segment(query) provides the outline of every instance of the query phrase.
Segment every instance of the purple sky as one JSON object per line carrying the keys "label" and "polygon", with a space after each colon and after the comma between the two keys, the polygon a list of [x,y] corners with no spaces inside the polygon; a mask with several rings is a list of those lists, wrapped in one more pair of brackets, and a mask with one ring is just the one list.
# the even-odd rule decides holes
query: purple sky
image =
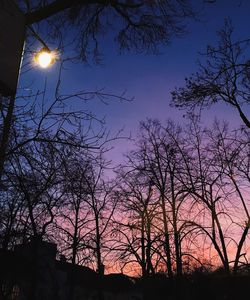
{"label": "purple sky", "polygon": [[[216,31],[222,27],[226,17],[230,17],[235,27],[235,38],[250,38],[250,0],[217,0],[216,3],[204,5],[199,21],[190,21],[187,26],[188,32],[184,37],[173,40],[170,46],[161,50],[161,55],[139,55],[128,53],[118,54],[116,46],[109,37],[105,39],[102,46],[103,56],[103,66],[96,65],[88,66],[81,64],[68,65],[68,69],[63,74],[63,82],[66,92],[81,90],[91,90],[103,88],[108,92],[119,94],[126,90],[127,98],[134,97],[134,101],[130,103],[110,101],[109,106],[96,101],[87,106],[100,118],[106,116],[107,128],[114,133],[120,129],[125,127],[125,133],[136,135],[139,123],[147,117],[157,118],[163,121],[170,118],[182,123],[184,112],[169,107],[170,93],[176,86],[183,86],[184,78],[197,70],[196,63],[198,56],[198,52],[204,50],[208,43],[215,44],[217,40]],[[46,76],[49,83],[50,82],[47,95],[49,99],[53,87],[57,66],[48,71],[40,70],[33,70],[23,77],[20,82],[20,87],[24,86],[32,79],[37,87],[44,82]],[[217,105],[211,110],[203,112],[202,117],[204,124],[210,123],[216,118],[228,120],[236,126],[240,123],[236,115],[229,107]],[[121,152],[128,150],[129,144],[125,141],[116,142],[116,150],[112,151],[112,157],[117,164],[121,159]]]}

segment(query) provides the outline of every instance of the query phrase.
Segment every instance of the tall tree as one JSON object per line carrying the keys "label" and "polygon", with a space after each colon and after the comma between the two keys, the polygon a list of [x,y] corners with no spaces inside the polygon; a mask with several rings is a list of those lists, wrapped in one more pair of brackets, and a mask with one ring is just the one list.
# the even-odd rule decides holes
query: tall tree
{"label": "tall tree", "polygon": [[94,263],[97,271],[100,275],[104,275],[105,261],[110,263],[109,258],[110,250],[109,241],[109,237],[111,228],[111,224],[116,207],[117,199],[112,198],[112,192],[114,187],[112,182],[108,180],[105,174],[110,163],[106,161],[103,156],[103,153],[100,152],[94,159],[92,162],[92,167],[90,171],[90,176],[84,178],[88,189],[88,195],[90,196],[85,199],[86,206],[91,215],[92,221],[92,229],[88,236],[87,244],[87,248],[89,248],[94,255],[95,258]]}
{"label": "tall tree", "polygon": [[[250,225],[249,202],[248,192],[250,180],[249,175],[249,132],[239,131],[230,132],[227,126],[223,127],[216,123],[214,130],[210,132],[211,143],[210,148],[216,158],[217,168],[220,166],[223,174],[223,182],[230,186],[227,190],[228,202],[226,211],[234,221],[234,230],[238,232],[237,237],[234,238],[234,244],[235,252],[233,260],[233,272],[236,274],[242,264],[246,263],[246,259],[243,250],[246,243],[246,239],[248,235]],[[236,224],[240,224],[237,227]]]}
{"label": "tall tree", "polygon": [[116,220],[113,232],[116,236],[116,242],[115,246],[116,256],[121,262],[119,263],[123,264],[122,269],[130,266],[135,269],[138,263],[140,267],[140,272],[143,277],[156,273],[157,268],[157,264],[159,264],[158,257],[162,257],[161,253],[157,253],[159,236],[159,231],[156,225],[157,216],[159,213],[159,209],[158,198],[153,196],[153,189],[151,184],[145,176],[138,170],[132,170],[126,171],[126,167],[122,167],[119,172],[116,197],[118,198],[118,209],[122,218],[116,217]]}
{"label": "tall tree", "polygon": [[159,121],[153,120],[147,120],[146,122],[142,122],[140,127],[141,131],[138,144],[138,149],[132,152],[129,158],[131,165],[141,171],[151,182],[158,194],[161,211],[161,218],[163,227],[164,245],[164,250],[166,254],[167,268],[169,277],[173,277],[173,268],[175,268],[178,275],[182,275],[181,231],[180,233],[181,225],[180,215],[183,203],[187,194],[183,188],[181,183],[178,179],[177,175],[182,167],[180,158],[176,144],[176,141],[180,142],[181,129],[169,121],[164,127]]}
{"label": "tall tree", "polygon": [[62,167],[61,169],[63,180],[60,188],[63,195],[63,203],[59,208],[59,212],[56,220],[56,231],[60,234],[53,237],[57,242],[60,248],[60,252],[70,260],[72,264],[77,264],[88,263],[85,256],[87,256],[88,252],[85,247],[85,240],[87,235],[91,229],[90,227],[91,219],[90,213],[85,202],[89,194],[86,182],[86,178],[90,175],[90,170],[92,166],[91,160],[88,156],[86,152],[74,151],[74,148],[64,153]]}
{"label": "tall tree", "polygon": [[57,227],[62,234],[58,239],[62,253],[71,260],[73,264],[84,264],[95,268],[102,276],[104,272],[104,261],[108,260],[109,252],[108,237],[111,226],[110,226],[116,205],[116,201],[112,201],[111,193],[113,188],[111,183],[105,177],[107,162],[103,159],[102,154],[94,154],[88,151],[77,151],[72,147],[72,151],[64,157],[64,167],[63,165],[64,181],[62,187],[63,192],[64,204],[61,208],[60,215],[57,219]]}
{"label": "tall tree", "polygon": [[[194,200],[190,212],[190,218],[186,219],[185,225],[190,225],[196,233],[200,233],[200,239],[207,237],[211,244],[209,247],[214,249],[225,271],[229,274],[231,270],[232,261],[235,274],[237,272],[239,259],[244,257],[242,251],[249,228],[248,197],[246,196],[245,189],[248,185],[248,158],[246,144],[246,136],[239,131],[230,132],[226,125],[221,126],[216,122],[212,129],[202,129],[195,121],[187,128],[186,136],[185,149],[188,149],[188,157],[185,152],[181,152],[185,163],[185,168],[180,172],[179,177],[189,194]],[[230,247],[233,242],[234,246]]]}

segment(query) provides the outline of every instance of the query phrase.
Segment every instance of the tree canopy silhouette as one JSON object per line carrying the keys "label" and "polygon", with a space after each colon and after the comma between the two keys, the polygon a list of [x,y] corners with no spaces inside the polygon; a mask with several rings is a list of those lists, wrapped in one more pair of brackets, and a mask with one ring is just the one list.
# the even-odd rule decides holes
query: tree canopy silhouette
{"label": "tree canopy silhouette", "polygon": [[172,93],[172,104],[181,108],[187,109],[191,112],[197,108],[201,109],[212,105],[218,102],[223,102],[231,106],[236,112],[247,127],[250,128],[250,120],[247,114],[247,107],[250,103],[250,63],[246,52],[249,47],[250,39],[234,41],[233,38],[233,27],[230,20],[226,20],[224,28],[217,33],[220,39],[217,46],[212,46],[208,45],[205,55],[205,63],[199,63],[199,69],[196,73],[185,79],[185,87],[176,88]]}
{"label": "tree canopy silhouette", "polygon": [[[70,37],[70,38],[77,50],[77,54],[81,59],[86,60],[90,54],[98,55],[99,51],[99,38],[111,31],[114,31],[114,39],[118,44],[120,49],[133,50],[140,52],[156,52],[158,44],[168,44],[173,37],[182,34],[185,29],[185,20],[195,16],[194,10],[189,0],[181,1],[172,0],[156,1],[143,1],[139,0],[127,1],[123,1],[113,0],[109,1],[99,0],[54,0],[40,1],[18,0],[18,4],[25,14],[27,27],[41,21],[47,19],[48,25],[46,29],[48,34],[55,38]],[[66,35],[67,31],[70,34]]]}

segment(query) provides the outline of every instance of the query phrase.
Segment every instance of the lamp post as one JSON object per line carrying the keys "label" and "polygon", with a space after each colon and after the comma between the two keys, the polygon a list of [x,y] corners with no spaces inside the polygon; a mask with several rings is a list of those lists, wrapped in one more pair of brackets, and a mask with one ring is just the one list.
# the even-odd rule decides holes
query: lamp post
{"label": "lamp post", "polygon": [[43,40],[35,31],[31,25],[28,25],[28,27],[37,40],[44,46],[35,54],[34,59],[37,65],[38,65],[42,68],[47,68],[53,65],[56,59],[56,55],[57,56],[55,51],[51,51],[47,45]]}
{"label": "lamp post", "polygon": [[[4,98],[10,98],[5,116],[2,114],[3,119],[2,128],[2,132],[0,135],[0,191],[2,186],[1,181],[4,168],[4,163],[6,159],[6,154],[13,117],[13,115],[15,104],[16,93],[21,65],[23,54],[25,35],[27,27],[25,23],[25,17],[13,0],[1,0],[0,5],[0,107],[3,106]],[[43,44],[43,48],[35,55],[35,59],[38,65],[43,68],[46,68],[50,66],[55,62],[56,56],[48,47],[45,43],[35,32],[32,27],[29,26],[29,28],[38,40]]]}

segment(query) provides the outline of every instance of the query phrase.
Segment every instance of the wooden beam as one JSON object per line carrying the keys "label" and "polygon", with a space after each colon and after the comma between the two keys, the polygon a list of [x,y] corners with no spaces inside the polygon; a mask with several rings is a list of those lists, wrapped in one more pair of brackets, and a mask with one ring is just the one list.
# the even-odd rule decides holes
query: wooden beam
{"label": "wooden beam", "polygon": [[54,2],[39,9],[35,11],[27,13],[25,16],[26,20],[26,25],[31,25],[34,23],[39,22],[64,10],[73,7],[77,5],[81,5],[98,4],[103,4],[103,5],[107,3],[107,1],[99,0],[100,1],[94,0],[55,0]]}

